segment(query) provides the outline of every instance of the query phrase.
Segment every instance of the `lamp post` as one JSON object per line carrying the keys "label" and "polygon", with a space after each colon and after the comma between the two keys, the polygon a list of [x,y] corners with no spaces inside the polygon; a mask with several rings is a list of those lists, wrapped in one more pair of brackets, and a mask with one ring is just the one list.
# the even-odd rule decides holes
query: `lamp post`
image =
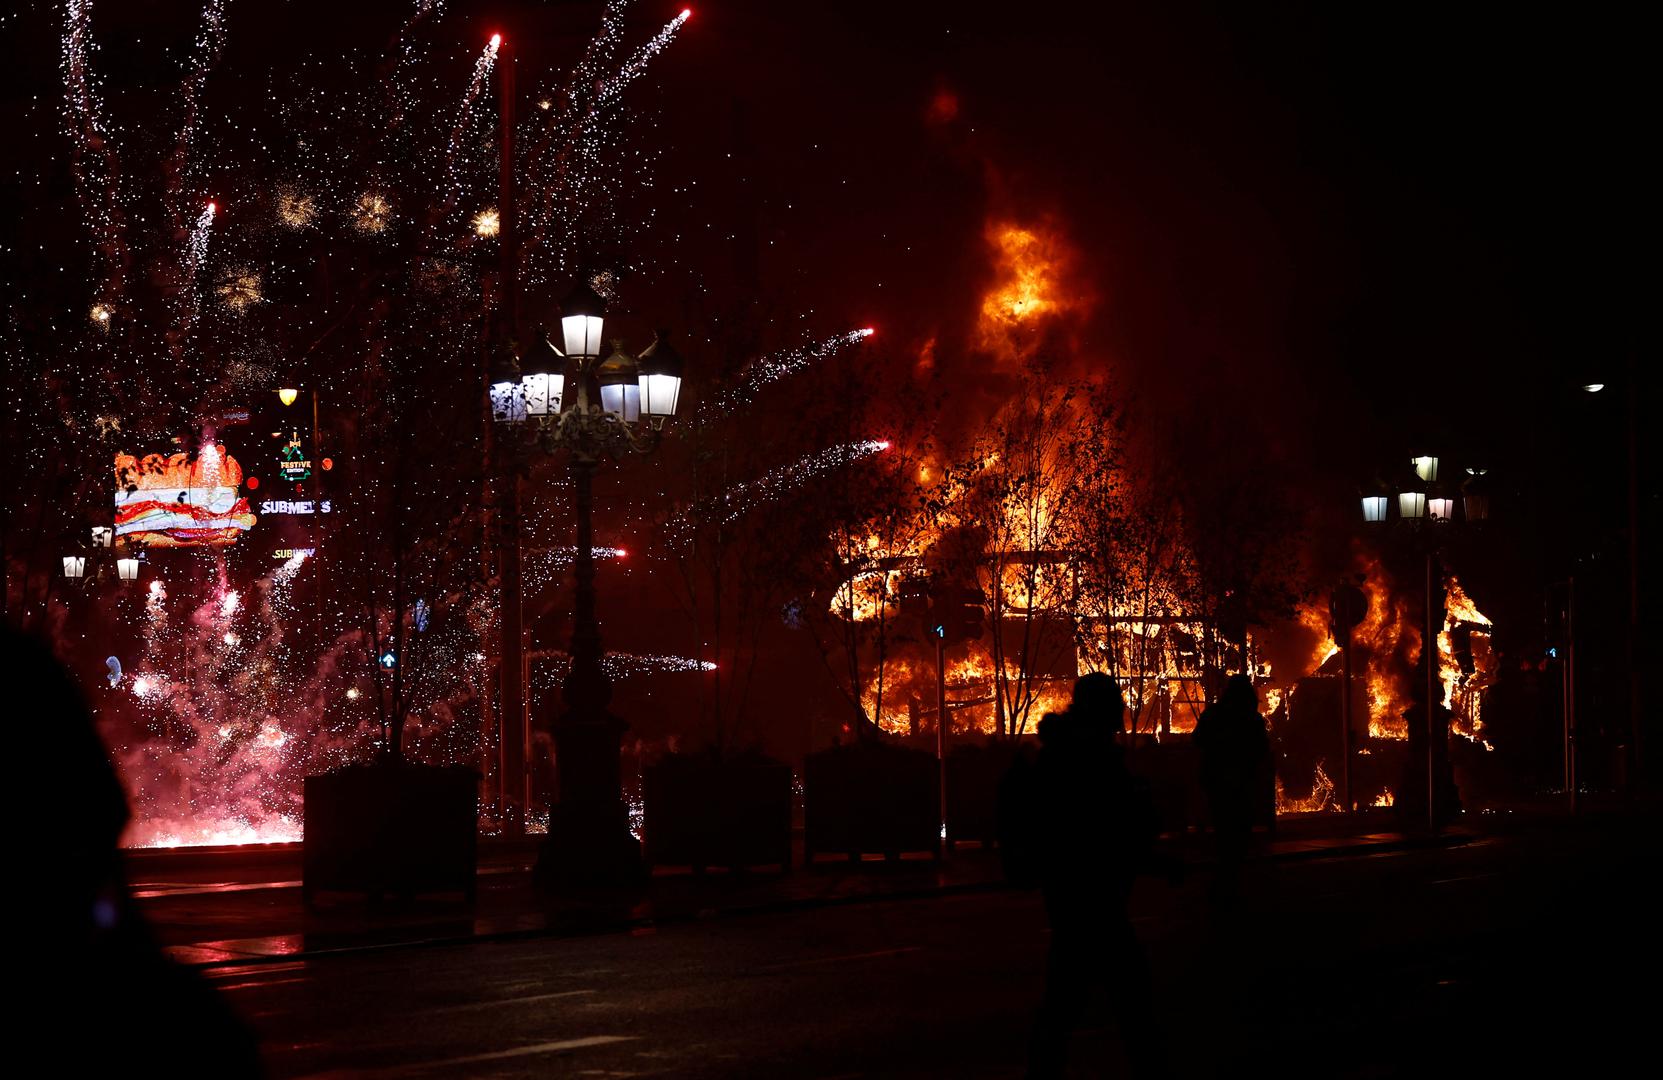
{"label": "lamp post", "polygon": [[602,665],[603,654],[595,609],[592,479],[603,458],[650,453],[659,443],[664,422],[676,414],[684,365],[662,329],[637,361],[617,343],[603,345],[605,303],[584,280],[564,302],[561,329],[564,352],[539,331],[515,371],[501,370],[492,378],[491,397],[493,419],[522,435],[521,445],[548,453],[566,450],[573,488],[576,529],[571,667],[563,687],[563,707],[554,725],[557,798],[535,875],[540,882],[628,882],[641,874],[639,847],[630,832],[620,784],[620,738],[628,726],[609,711],[611,685]]}
{"label": "lamp post", "polygon": [[[1441,731],[1437,644],[1442,606],[1439,566],[1439,545],[1443,532],[1456,524],[1458,508],[1469,522],[1481,522],[1488,517],[1489,500],[1480,480],[1486,470],[1475,468],[1467,470],[1472,477],[1457,500],[1451,487],[1440,481],[1442,462],[1437,455],[1421,454],[1410,458],[1412,473],[1397,489],[1398,520],[1413,528],[1421,542],[1425,563],[1425,608],[1421,660],[1424,669],[1423,706],[1425,711],[1426,805],[1428,829],[1438,830],[1438,738],[1442,734],[1447,758],[1447,731]],[[1388,521],[1386,497],[1378,492],[1363,496],[1362,506],[1365,523],[1382,528]]]}

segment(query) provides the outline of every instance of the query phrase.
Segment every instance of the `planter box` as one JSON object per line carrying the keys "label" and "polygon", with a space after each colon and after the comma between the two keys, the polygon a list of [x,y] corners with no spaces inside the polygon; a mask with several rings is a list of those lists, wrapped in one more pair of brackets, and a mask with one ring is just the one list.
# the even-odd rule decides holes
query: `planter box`
{"label": "planter box", "polygon": [[946,818],[948,848],[961,841],[974,840],[989,848],[996,842],[998,831],[998,794],[1001,783],[1023,751],[1022,743],[1000,740],[983,745],[967,744],[954,747],[947,757]]}
{"label": "planter box", "polygon": [[304,780],[303,897],[308,905],[322,891],[361,892],[375,898],[391,893],[403,896],[434,892],[462,892],[470,904],[476,895],[478,773],[464,766],[437,767],[406,763],[376,763],[345,768]]}
{"label": "planter box", "polygon": [[651,865],[686,865],[701,873],[708,866],[736,868],[775,864],[788,871],[791,860],[792,775],[789,766],[774,762],[719,759],[673,755],[643,770],[644,822],[646,857]]}
{"label": "planter box", "polygon": [[939,790],[938,762],[931,753],[880,743],[834,747],[808,756],[805,762],[805,858],[811,861],[817,852],[841,853],[854,860],[864,853],[880,853],[896,859],[902,851],[940,851]]}

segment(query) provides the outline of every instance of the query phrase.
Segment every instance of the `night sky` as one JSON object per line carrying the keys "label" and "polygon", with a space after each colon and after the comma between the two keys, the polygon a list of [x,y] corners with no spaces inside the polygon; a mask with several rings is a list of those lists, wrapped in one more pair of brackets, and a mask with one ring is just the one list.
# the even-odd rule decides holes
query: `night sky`
{"label": "night sky", "polygon": [[[692,307],[745,311],[759,348],[875,325],[875,363],[916,368],[927,346],[935,359],[919,376],[945,401],[944,430],[972,426],[1016,388],[972,339],[976,308],[994,273],[985,232],[992,221],[1042,227],[1064,238],[1066,287],[1080,303],[1062,348],[1080,374],[1106,373],[1123,393],[1141,454],[1194,473],[1229,466],[1292,487],[1336,536],[1347,531],[1357,485],[1428,444],[1501,473],[1523,523],[1558,522],[1572,493],[1596,522],[1619,519],[1621,400],[1578,396],[1582,381],[1617,383],[1640,342],[1642,193],[1654,187],[1644,151],[1639,27],[1615,16],[1549,14],[1525,8],[1166,5],[789,4],[707,2],[630,95],[658,203],[633,255],[649,269],[625,283],[615,324],[643,340],[653,324],[692,326]],[[74,252],[83,240],[62,162],[57,6],[37,3],[0,21],[10,57],[4,123],[15,134],[6,201],[20,210],[22,242],[8,245],[7,277],[29,292],[83,304]],[[231,3],[230,50],[208,88],[227,110],[272,89],[269,71],[301,58],[380,49],[410,3]],[[105,89],[116,115],[165,102],[198,18],[198,4],[96,5]],[[568,68],[596,25],[597,3],[452,4],[445,17],[458,44],[457,72],[492,29],[508,33],[525,86],[537,70]],[[651,35],[680,5],[643,2],[629,16],[632,41]],[[1562,571],[1568,539],[1530,552],[1529,570],[1545,580]]]}

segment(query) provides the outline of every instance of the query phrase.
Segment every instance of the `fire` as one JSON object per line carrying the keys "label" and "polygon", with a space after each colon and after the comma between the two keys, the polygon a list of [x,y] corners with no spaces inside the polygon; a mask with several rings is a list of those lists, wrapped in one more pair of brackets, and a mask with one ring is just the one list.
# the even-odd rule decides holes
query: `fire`
{"label": "fire", "polygon": [[1291,799],[1286,796],[1281,778],[1277,777],[1275,784],[1276,814],[1311,813],[1326,810],[1340,810],[1333,781],[1325,772],[1324,763],[1319,761],[1315,767],[1311,793],[1303,798]]}
{"label": "fire", "polygon": [[1388,788],[1382,790],[1374,799],[1371,805],[1377,808],[1391,808],[1394,804],[1394,797],[1391,790]]}
{"label": "fire", "polygon": [[1445,584],[1445,621],[1437,640],[1444,705],[1453,715],[1452,729],[1457,734],[1490,749],[1490,744],[1482,739],[1483,722],[1480,713],[1482,690],[1492,682],[1494,657],[1489,645],[1492,623],[1476,606],[1453,575],[1448,575]]}
{"label": "fire", "polygon": [[1074,251],[1050,224],[1027,226],[1008,221],[991,224],[985,236],[993,253],[997,274],[996,284],[983,298],[976,334],[981,346],[1002,355],[1025,351],[1014,344],[1015,335],[1032,330],[1040,319],[1071,313],[1083,306],[1083,299],[1066,288],[1063,278],[1075,261]]}
{"label": "fire", "polygon": [[1368,614],[1351,635],[1362,659],[1361,672],[1366,681],[1369,710],[1369,733],[1371,737],[1399,740],[1407,738],[1407,724],[1402,715],[1409,705],[1407,686],[1420,645],[1421,636],[1407,598],[1392,593],[1383,565],[1371,558],[1365,567],[1366,576],[1361,586],[1368,599]]}

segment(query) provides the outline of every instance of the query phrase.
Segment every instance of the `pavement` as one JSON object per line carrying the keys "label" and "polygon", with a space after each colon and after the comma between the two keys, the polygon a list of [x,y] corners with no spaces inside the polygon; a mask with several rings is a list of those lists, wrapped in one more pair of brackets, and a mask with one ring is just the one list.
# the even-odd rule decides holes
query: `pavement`
{"label": "pavement", "polygon": [[[197,972],[257,1038],[266,1073],[276,1080],[413,1077],[500,1080],[647,1076],[678,1080],[942,1078],[1012,1080],[1024,1075],[1025,1048],[1044,985],[1049,931],[1037,893],[989,886],[885,898],[883,891],[928,874],[929,865],[820,866],[756,884],[861,898],[804,911],[745,913],[713,906],[714,916],[635,926],[619,933],[542,934],[414,948],[355,948],[283,962],[218,963]],[[1137,883],[1128,911],[1153,973],[1148,1000],[1174,1076],[1278,1076],[1311,1072],[1338,1078],[1627,1075],[1651,1056],[1657,996],[1645,990],[1662,957],[1653,883],[1659,814],[1599,817],[1478,818],[1436,845],[1331,821],[1287,823],[1242,874],[1240,906],[1217,906],[1205,870],[1176,885],[1150,877]],[[1067,1076],[1125,1076],[1123,1040],[1108,994],[1084,998]],[[129,1068],[153,1060],[173,1074],[198,1040],[133,1040]],[[971,880],[981,856],[967,851],[944,869]],[[717,896],[717,874],[700,887]]]}
{"label": "pavement", "polygon": [[[374,904],[359,895],[327,895],[310,910],[301,901],[300,845],[127,852],[128,878],[137,907],[167,953],[182,965],[201,967],[271,963],[368,950],[650,930],[657,926],[738,916],[809,910],[856,904],[1007,890],[997,852],[965,844],[941,860],[921,853],[890,861],[823,859],[804,866],[800,854],[792,870],[742,873],[656,869],[646,889],[629,894],[594,892],[553,897],[531,888],[535,840],[482,843],[476,904],[443,895]],[[1396,832],[1388,815],[1323,815],[1281,819],[1274,833],[1259,833],[1251,859],[1271,864],[1465,844],[1497,821],[1464,823],[1433,836]],[[1198,869],[1211,862],[1210,837],[1193,834],[1164,841],[1177,856]]]}

